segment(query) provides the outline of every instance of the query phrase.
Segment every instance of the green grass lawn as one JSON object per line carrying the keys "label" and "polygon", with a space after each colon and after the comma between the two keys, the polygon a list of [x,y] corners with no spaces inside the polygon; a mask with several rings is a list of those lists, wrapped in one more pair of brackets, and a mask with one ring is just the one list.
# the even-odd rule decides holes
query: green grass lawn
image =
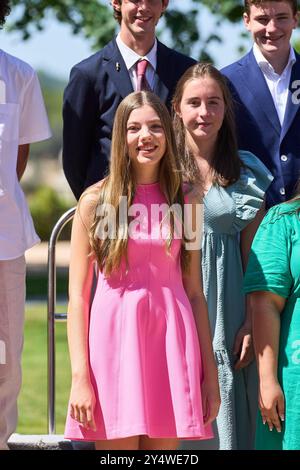
{"label": "green grass lawn", "polygon": [[[18,400],[19,412],[19,418],[17,432],[24,434],[48,434],[47,423],[47,318],[46,303],[39,303],[37,304],[27,304],[25,318],[25,336],[23,356],[23,383],[21,393]],[[67,345],[66,322],[56,322],[56,433],[63,434],[69,394],[70,388],[70,368]],[[66,312],[66,306],[64,306],[56,311],[59,312]]]}

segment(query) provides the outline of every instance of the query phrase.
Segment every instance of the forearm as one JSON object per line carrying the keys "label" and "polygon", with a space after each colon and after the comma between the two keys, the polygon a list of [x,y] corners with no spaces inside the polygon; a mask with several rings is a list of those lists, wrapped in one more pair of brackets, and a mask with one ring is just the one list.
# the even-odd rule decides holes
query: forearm
{"label": "forearm", "polygon": [[88,318],[89,306],[84,298],[78,298],[75,300],[70,299],[68,310],[68,318],[67,327],[69,351],[70,356],[72,377],[75,378],[88,378],[89,374],[88,372],[89,368],[88,349]]}
{"label": "forearm", "polygon": [[252,330],[252,311],[250,299],[250,296],[247,294],[245,297],[245,304],[246,312],[244,324],[245,326],[249,327],[250,330]]}
{"label": "forearm", "polygon": [[254,299],[252,296],[251,301],[253,320],[253,330],[255,354],[257,359],[259,377],[261,384],[271,380],[277,380],[278,358],[280,327],[280,313],[274,304],[270,300]]}
{"label": "forearm", "polygon": [[67,325],[69,349],[72,375],[73,379],[82,379],[89,378],[89,361],[88,346],[89,324],[89,317],[91,297],[91,292],[93,281],[93,262],[89,259],[87,268],[82,261],[81,267],[84,278],[84,281],[77,282],[77,278],[74,279],[74,272],[80,266],[70,269],[70,278],[68,315],[68,321]]}
{"label": "forearm", "polygon": [[16,170],[18,179],[20,181],[25,171],[27,165],[29,154],[29,144],[25,144],[23,145],[19,145],[18,149],[17,166]]}
{"label": "forearm", "polygon": [[89,317],[90,311],[92,286],[96,279],[97,272],[95,256],[91,256],[91,250],[89,238],[90,229],[94,219],[98,194],[87,192],[82,198],[76,209],[72,226],[69,275],[69,292],[68,321],[67,325],[69,349],[71,364],[72,378],[88,377],[89,363],[88,341],[89,337]]}
{"label": "forearm", "polygon": [[[249,255],[252,243],[256,232],[265,214],[265,205],[263,205],[252,222],[246,226],[246,228],[241,232],[240,237],[240,249],[243,271],[245,273],[247,267]],[[249,327],[250,331],[252,327],[252,319],[251,306],[249,296],[250,295],[246,295],[245,302],[246,316],[245,314],[244,326]]]}

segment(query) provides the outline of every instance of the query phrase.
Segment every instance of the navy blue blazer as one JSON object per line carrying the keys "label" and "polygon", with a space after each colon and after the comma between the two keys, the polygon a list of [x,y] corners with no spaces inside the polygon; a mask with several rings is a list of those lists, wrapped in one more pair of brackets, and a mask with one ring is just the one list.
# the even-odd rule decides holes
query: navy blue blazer
{"label": "navy blue blazer", "polygon": [[222,69],[221,72],[228,78],[230,87],[235,101],[236,120],[239,145],[240,149],[247,150],[257,155],[274,176],[274,180],[267,192],[267,208],[292,198],[296,184],[300,176],[300,82],[297,87],[296,80],[300,80],[300,56],[296,54],[297,59],[292,70],[288,96],[288,101],[283,125],[281,126],[273,100],[267,84],[262,72],[256,61],[252,49],[248,54],[236,62]]}
{"label": "navy blue blazer", "polygon": [[[125,63],[114,39],[100,51],[76,65],[71,70],[70,79],[64,94],[63,117],[64,121],[63,132],[63,166],[65,175],[76,198],[78,199],[86,187],[102,179],[107,173],[109,161],[112,129],[115,112],[122,99],[134,91]],[[186,69],[195,63],[194,60],[167,47],[158,41],[157,50],[157,68],[154,81],[154,92],[170,107],[172,97],[177,82]]]}

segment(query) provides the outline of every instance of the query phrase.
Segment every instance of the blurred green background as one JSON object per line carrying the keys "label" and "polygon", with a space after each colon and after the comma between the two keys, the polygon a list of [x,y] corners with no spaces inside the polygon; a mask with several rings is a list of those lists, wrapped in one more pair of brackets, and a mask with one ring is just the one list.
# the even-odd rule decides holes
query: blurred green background
{"label": "blurred green background", "polygon": [[[18,402],[19,412],[19,417],[17,433],[26,434],[48,434],[47,421],[47,321],[46,302],[41,302],[35,303],[29,302],[26,307],[25,336],[24,349],[22,362],[23,372],[23,382],[21,391]],[[66,322],[56,322],[56,434],[63,434],[70,388],[70,368],[67,347]],[[66,305],[60,304],[57,311],[62,313],[66,311]]]}
{"label": "blurred green background", "polygon": [[[27,169],[21,182],[28,200],[36,229],[42,241],[47,241],[54,225],[62,214],[76,203],[62,171],[61,155],[62,145],[62,99],[66,81],[53,77],[48,72],[38,71],[39,77],[53,134],[52,138],[47,141],[32,145]],[[192,0],[186,1],[172,0],[160,28],[162,41],[194,57],[218,62],[221,56],[229,60],[233,43],[237,44],[238,55],[242,54],[249,45],[249,39],[243,28],[239,30],[235,26],[241,23],[242,8],[243,0]],[[47,434],[47,320],[46,316],[47,273],[44,269],[40,271],[28,271],[25,337],[23,360],[23,385],[19,400],[19,423],[17,432],[35,434]],[[23,34],[24,39],[41,31],[49,18],[71,26],[71,31],[93,41],[92,45],[97,49],[111,39],[116,27],[108,0],[71,0],[67,2],[56,0],[25,1],[11,0],[16,12],[11,28]],[[70,372],[66,338],[66,323],[57,323],[56,330],[57,373],[56,390],[56,405],[57,433],[63,433],[70,383]],[[66,312],[67,274],[65,270],[59,270],[57,276],[57,294],[62,299],[61,310]],[[68,241],[70,234],[70,223],[60,239]],[[298,50],[300,49],[299,29],[294,42]],[[58,47],[53,37],[56,65]],[[227,51],[221,46],[227,43]],[[48,57],[47,50],[43,53]]]}
{"label": "blurred green background", "polygon": [[[48,242],[53,227],[61,215],[68,209],[76,204],[63,173],[61,159],[62,137],[62,115],[61,115],[63,91],[66,84],[63,80],[59,80],[44,72],[38,72],[47,110],[53,137],[46,141],[31,145],[30,157],[27,168],[21,183],[28,201],[36,230],[42,241]],[[17,433],[26,434],[48,434],[47,421],[47,286],[48,282],[46,266],[42,266],[37,269],[28,268],[26,283],[27,300],[25,315],[24,350],[22,359],[23,375],[23,383],[18,402],[19,414]],[[56,430],[57,434],[63,434],[70,386],[70,371],[66,330],[66,322],[56,322]],[[60,301],[56,312],[66,312],[67,306],[67,296],[68,276],[67,269],[58,268],[57,273],[57,296]],[[59,240],[70,240],[70,222],[62,232]]]}

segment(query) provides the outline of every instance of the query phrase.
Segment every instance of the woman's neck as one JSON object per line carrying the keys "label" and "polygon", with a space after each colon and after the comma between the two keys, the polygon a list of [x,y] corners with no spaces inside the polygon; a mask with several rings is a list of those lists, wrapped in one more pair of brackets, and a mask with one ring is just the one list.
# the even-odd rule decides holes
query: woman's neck
{"label": "woman's neck", "polygon": [[208,164],[210,166],[212,166],[212,162],[213,160],[216,142],[209,141],[205,141],[197,142],[194,140],[190,138],[188,138],[188,143],[190,150],[194,157],[197,162],[205,160]]}
{"label": "woman's neck", "polygon": [[148,171],[136,171],[134,172],[134,176],[136,184],[152,184],[158,182],[159,178],[159,172],[158,170],[150,171],[152,170]]}
{"label": "woman's neck", "polygon": [[215,148],[216,142],[206,141],[197,142],[191,139],[188,143],[190,150],[194,158],[200,174],[202,191],[204,196],[207,193],[213,183],[213,166],[212,166]]}

